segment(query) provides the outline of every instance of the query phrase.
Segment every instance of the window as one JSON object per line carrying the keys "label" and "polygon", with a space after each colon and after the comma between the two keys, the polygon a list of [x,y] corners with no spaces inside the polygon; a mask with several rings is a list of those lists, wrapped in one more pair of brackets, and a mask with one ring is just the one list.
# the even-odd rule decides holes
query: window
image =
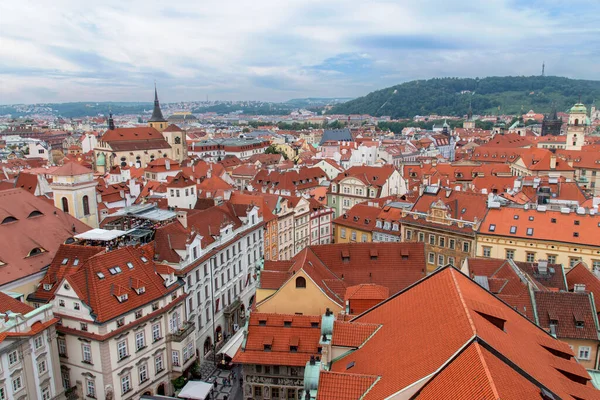
{"label": "window", "polygon": [[122,395],[130,391],[131,390],[131,386],[130,375],[126,375],[121,378]]}
{"label": "window", "polygon": [[152,326],[152,334],[153,342],[159,341],[161,337],[161,333],[160,324],[157,323]]}
{"label": "window", "polygon": [[60,301],[59,299],[58,305],[59,303],[59,307],[65,307],[65,301],[61,299]]}
{"label": "window", "polygon": [[34,340],[34,346],[35,350],[36,350],[40,349],[43,345],[43,336],[41,335],[39,336],[37,336]]}
{"label": "window", "polygon": [[425,237],[423,232],[419,232],[418,235],[418,241],[420,242],[424,242],[424,237]]}
{"label": "window", "polygon": [[366,234],[362,234],[361,237],[361,241],[363,242],[367,242],[367,236]]}
{"label": "window", "polygon": [[41,375],[47,372],[47,363],[45,359],[43,359],[39,362],[38,363],[38,374]]}
{"label": "window", "polygon": [[438,266],[443,266],[444,264],[444,255],[440,255],[442,254],[438,255]]}
{"label": "window", "polygon": [[454,257],[448,257],[448,263],[453,266],[457,266],[455,265],[455,261]]}
{"label": "window", "polygon": [[162,354],[155,356],[155,374],[157,374],[162,371],[163,371],[163,359]]}
{"label": "window", "polygon": [[435,262],[435,253],[428,253],[428,261],[430,264],[434,264]]}
{"label": "window", "polygon": [[346,230],[345,228],[341,228],[340,231],[340,237],[344,239],[346,238]]}
{"label": "window", "polygon": [[22,389],[22,382],[21,377],[20,375],[12,379],[12,385],[13,393],[16,393]]}
{"label": "window", "polygon": [[120,318],[118,319],[117,319],[116,323],[117,327],[122,327],[124,324],[124,318]]}
{"label": "window", "polygon": [[440,247],[445,247],[445,238],[443,237],[439,237],[438,239],[438,243]]}
{"label": "window", "polygon": [[352,241],[356,241],[356,231],[352,231],[351,234],[351,239]]}
{"label": "window", "polygon": [[128,356],[127,349],[127,344],[125,340],[124,341],[118,342],[117,345],[118,355],[118,359],[121,360],[127,357]]}
{"label": "window", "polygon": [[148,380],[148,376],[147,365],[145,364],[143,364],[139,366],[139,380],[140,384]]}
{"label": "window", "polygon": [[69,206],[68,201],[66,197],[63,197],[61,200],[62,208],[65,213],[68,213],[69,211]]}
{"label": "window", "polygon": [[68,356],[67,355],[66,347],[66,343],[64,338],[59,337],[58,340],[58,350],[59,356],[64,357]]}
{"label": "window", "polygon": [[87,195],[86,195],[82,197],[83,212],[85,216],[86,216],[90,215],[89,202],[89,200]]}
{"label": "window", "polygon": [[470,250],[470,242],[463,242],[463,252],[464,252],[468,253]]}
{"label": "window", "polygon": [[143,312],[142,310],[139,310],[135,311],[135,318],[138,319],[142,317],[143,316]]}
{"label": "window", "polygon": [[85,363],[91,364],[92,362],[92,357],[91,348],[90,344],[82,344],[82,361]]}
{"label": "window", "polygon": [[61,373],[62,385],[65,390],[71,388],[70,382],[70,378],[69,371],[67,370],[62,370]]}
{"label": "window", "polygon": [[9,366],[11,366],[15,365],[18,361],[18,354],[17,350],[15,350],[10,353],[9,354],[8,359],[9,357]]}
{"label": "window", "polygon": [[179,359],[179,351],[172,351],[172,364],[175,366],[180,366]]}
{"label": "window", "polygon": [[407,241],[410,240],[411,240],[412,236],[412,231],[410,230],[406,230],[405,236]]}
{"label": "window", "polygon": [[280,392],[278,387],[272,387],[271,392],[271,397],[275,399],[278,399],[280,395]]}
{"label": "window", "polygon": [[589,360],[590,358],[591,351],[591,347],[587,346],[579,346],[578,353],[578,358],[584,360]]}
{"label": "window", "polygon": [[450,239],[449,242],[449,248],[453,250],[455,249],[455,239]]}
{"label": "window", "polygon": [[139,331],[141,332],[137,332],[135,336],[136,345],[136,349],[137,351],[141,350],[146,347],[145,344],[145,336],[143,331]]}
{"label": "window", "polygon": [[582,260],[578,257],[569,257],[569,267],[572,268],[579,262]]}
{"label": "window", "polygon": [[526,255],[526,261],[529,262],[534,262],[535,260],[535,253],[533,252],[527,252]]}
{"label": "window", "polygon": [[514,254],[515,250],[511,249],[506,249],[505,253],[506,259],[514,259]]}
{"label": "window", "polygon": [[594,271],[600,269],[600,260],[592,260],[592,271]]}
{"label": "window", "polygon": [[547,254],[547,259],[549,264],[556,264],[556,257],[558,256],[551,254]]}
{"label": "window", "polygon": [[80,330],[84,331],[88,331],[88,327],[87,323],[80,323]]}
{"label": "window", "polygon": [[50,400],[52,396],[51,395],[50,388],[47,386],[42,389],[42,400]]}
{"label": "window", "polygon": [[95,381],[87,379],[86,382],[86,392],[87,396],[92,398],[96,398]]}
{"label": "window", "polygon": [[80,310],[80,304],[78,302],[74,302],[73,306],[75,310]]}
{"label": "window", "polygon": [[488,229],[489,229],[490,232],[494,232],[496,228],[496,225],[494,224],[490,224]]}
{"label": "window", "polygon": [[262,387],[260,386],[255,386],[254,389],[254,397],[259,398],[263,397],[262,396]]}
{"label": "window", "polygon": [[527,228],[526,235],[529,236],[533,236],[534,228]]}

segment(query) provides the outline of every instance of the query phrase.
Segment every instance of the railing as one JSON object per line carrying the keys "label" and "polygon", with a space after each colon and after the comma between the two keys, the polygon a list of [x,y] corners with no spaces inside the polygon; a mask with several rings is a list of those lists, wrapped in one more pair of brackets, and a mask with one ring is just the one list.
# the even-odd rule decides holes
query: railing
{"label": "railing", "polygon": [[195,323],[189,321],[182,324],[178,331],[169,333],[169,337],[170,339],[176,342],[180,342],[187,337],[190,333],[194,331],[195,325]]}

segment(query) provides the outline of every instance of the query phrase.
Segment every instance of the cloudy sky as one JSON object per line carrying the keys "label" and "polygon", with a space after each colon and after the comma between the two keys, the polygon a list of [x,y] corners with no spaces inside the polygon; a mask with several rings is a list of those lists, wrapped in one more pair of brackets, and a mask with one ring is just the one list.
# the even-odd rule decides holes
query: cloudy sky
{"label": "cloudy sky", "polygon": [[450,76],[467,77],[498,75],[534,75],[540,73],[542,61],[546,63],[546,74],[600,80],[600,1],[596,0],[485,0],[358,1],[354,0],[228,0],[158,1],[150,0],[54,1],[2,0],[0,4],[0,104],[77,101],[151,101],[154,80],[158,84],[161,100],[166,102],[204,99],[277,101],[300,97],[353,97],[408,80]]}

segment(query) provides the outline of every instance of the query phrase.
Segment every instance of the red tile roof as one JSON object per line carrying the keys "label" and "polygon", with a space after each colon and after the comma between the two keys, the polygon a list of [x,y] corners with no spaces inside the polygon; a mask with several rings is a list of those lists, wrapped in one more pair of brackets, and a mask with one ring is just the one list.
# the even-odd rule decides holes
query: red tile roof
{"label": "red tile roof", "polygon": [[[585,339],[599,341],[598,332],[599,328],[596,323],[596,314],[593,309],[591,296],[587,293],[537,291],[535,295],[536,306],[538,318],[538,325],[545,329],[550,329],[551,320],[557,320],[556,334],[559,339]],[[581,327],[577,327],[577,320],[584,325]]]}
{"label": "red tile roof", "polygon": [[575,284],[585,285],[584,291],[593,293],[595,302],[596,312],[600,312],[600,279],[582,263],[578,263],[575,267],[569,270],[566,275],[569,291],[575,290],[574,289]]}
{"label": "red tile roof", "polygon": [[[600,246],[600,227],[598,216],[584,215],[573,213],[566,214],[558,211],[540,211],[506,207],[490,209],[480,227],[479,234],[519,238],[529,240],[543,240],[593,246]],[[512,226],[516,227],[516,233],[510,232]],[[495,225],[494,231],[490,231],[490,225]],[[528,229],[532,229],[531,235],[527,235]],[[574,221],[579,221],[577,226]]]}
{"label": "red tile roof", "polygon": [[17,176],[16,182],[13,187],[11,184],[11,187],[20,188],[25,190],[34,195],[38,185],[38,179],[37,175],[28,173],[21,171]]}
{"label": "red tile roof", "polygon": [[[117,317],[161,298],[179,287],[179,284],[174,284],[166,288],[163,279],[157,272],[151,256],[141,248],[125,247],[106,253],[100,253],[91,257],[74,273],[66,277],[78,296],[90,309],[97,323],[107,322]],[[137,294],[132,285],[134,281],[139,280],[146,289],[142,294]],[[129,298],[121,303],[116,297],[116,293],[127,294]],[[120,272],[113,274],[109,269],[119,266]],[[146,257],[146,261],[142,261],[142,257]],[[98,273],[104,274],[102,278]]]}
{"label": "red tile roof", "polygon": [[371,376],[333,372],[325,370],[321,372],[319,379],[319,390],[317,396],[317,400],[332,400],[355,399],[360,399],[365,392],[378,380],[378,376]]}
{"label": "red tile roof", "polygon": [[[322,317],[318,316],[290,315],[262,313],[252,312],[248,324],[248,332],[245,347],[240,348],[233,359],[234,363],[304,367],[309,360],[311,356],[321,356],[318,349],[321,335],[320,322]],[[265,351],[265,344],[270,344],[271,348]],[[289,322],[292,326],[285,326],[285,321]],[[296,345],[297,349],[292,351],[291,347]],[[316,323],[316,327],[311,326]]]}
{"label": "red tile roof", "polygon": [[[365,323],[382,325],[378,331],[358,349],[334,361],[331,366],[331,371],[381,377],[364,396],[365,400],[386,398],[435,372],[452,360],[459,350],[476,340],[509,361],[513,370],[523,376],[528,375],[561,398],[577,397],[586,399],[597,398],[599,392],[592,385],[585,369],[572,358],[572,353],[568,345],[555,339],[451,266],[441,269],[365,313],[354,318],[350,323]],[[557,370],[556,365],[584,377],[585,384],[578,383]],[[556,355],[556,350],[567,355],[571,360],[565,360]],[[513,379],[504,379],[504,385],[509,384]],[[427,349],[427,357],[423,357],[423,349]]]}
{"label": "red tile roof", "polygon": [[[77,234],[90,230],[91,228],[68,214],[56,208],[40,197],[36,197],[22,189],[12,189],[0,191],[0,254],[0,286],[39,272],[49,265],[60,245],[67,239]],[[41,249],[41,253],[30,255],[33,249]]]}
{"label": "red tile roof", "polygon": [[339,183],[340,181],[349,177],[353,177],[361,180],[364,184],[369,186],[380,187],[384,185],[395,170],[395,166],[386,164],[381,167],[363,166],[354,166],[339,174],[333,181]]}
{"label": "red tile roof", "polygon": [[70,162],[56,169],[52,173],[52,175],[57,176],[73,176],[87,174],[93,174],[92,170],[83,166],[80,164],[74,162]]}
{"label": "red tile roof", "polygon": [[[374,207],[363,204],[357,204],[333,221],[335,225],[345,226],[363,231],[372,232],[376,224],[377,218],[381,211],[380,207]],[[356,239],[360,241],[360,238]]]}
{"label": "red tile roof", "polygon": [[[34,308],[0,291],[0,312],[5,314],[10,311],[14,313],[26,314],[34,310]],[[5,317],[5,321],[8,320],[8,316]]]}
{"label": "red tile roof", "polygon": [[381,325],[375,324],[371,324],[353,323],[336,320],[335,319],[333,328],[332,343],[333,346],[350,347],[358,348],[368,339],[369,339]]}

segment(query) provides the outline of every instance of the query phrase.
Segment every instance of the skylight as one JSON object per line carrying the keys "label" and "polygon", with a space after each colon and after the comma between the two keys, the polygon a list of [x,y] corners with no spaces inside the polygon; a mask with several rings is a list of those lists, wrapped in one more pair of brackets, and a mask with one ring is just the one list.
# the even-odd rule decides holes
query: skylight
{"label": "skylight", "polygon": [[61,263],[61,265],[65,265],[67,264],[69,259],[68,258],[64,258]]}
{"label": "skylight", "polygon": [[510,231],[511,234],[516,234],[517,230],[517,227],[515,226],[511,226]]}
{"label": "skylight", "polygon": [[97,277],[98,275],[99,279],[104,279],[105,277],[105,275],[101,272],[97,272]]}
{"label": "skylight", "polygon": [[146,257],[142,256],[140,258],[144,263],[148,262],[148,259]]}
{"label": "skylight", "polygon": [[126,265],[127,265],[129,269],[133,269],[134,267],[134,266],[131,262],[127,262]]}
{"label": "skylight", "polygon": [[79,263],[79,259],[77,258],[75,258],[73,262],[73,266],[77,266]]}
{"label": "skylight", "polygon": [[532,228],[527,228],[527,232],[525,233],[529,236],[532,236],[534,231],[534,229]]}
{"label": "skylight", "polygon": [[489,226],[489,230],[490,232],[494,232],[496,228],[496,225],[494,224],[490,224]]}

